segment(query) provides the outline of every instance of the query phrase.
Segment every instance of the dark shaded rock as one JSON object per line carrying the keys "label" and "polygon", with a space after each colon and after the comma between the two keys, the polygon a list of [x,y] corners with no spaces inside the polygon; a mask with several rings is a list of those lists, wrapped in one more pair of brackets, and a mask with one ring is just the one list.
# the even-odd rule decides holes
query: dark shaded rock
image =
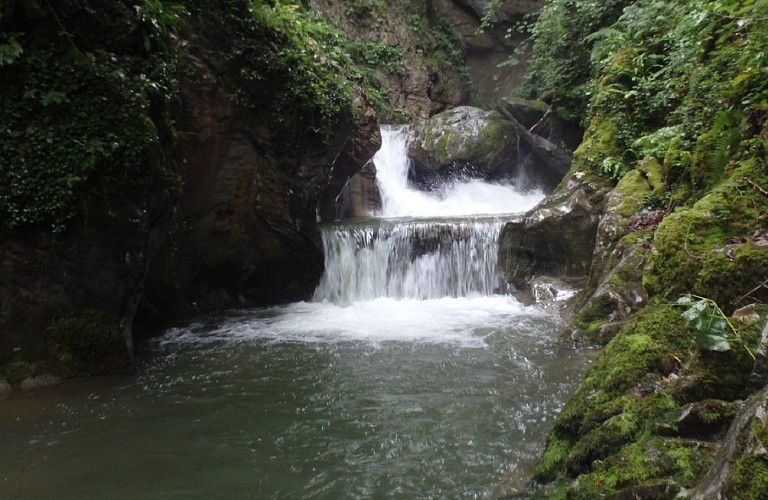
{"label": "dark shaded rock", "polygon": [[661,435],[676,436],[706,440],[712,440],[723,434],[731,423],[739,408],[739,404],[715,399],[709,399],[687,404],[677,411],[673,419],[660,425],[656,432]]}
{"label": "dark shaded rock", "polygon": [[577,148],[582,140],[584,131],[578,124],[567,122],[559,118],[552,112],[552,108],[542,101],[530,100],[512,96],[507,96],[498,101],[496,108],[504,111],[530,132],[546,139],[561,149],[571,152]]}
{"label": "dark shaded rock", "polygon": [[547,190],[553,189],[569,171],[572,159],[570,151],[566,150],[543,137],[532,133],[518,122],[506,109],[500,107],[500,112],[509,119],[516,129],[520,140],[518,147],[523,154],[527,158],[526,173]]}
{"label": "dark shaded rock", "polygon": [[696,487],[681,493],[681,497],[697,499],[728,498],[768,498],[768,387],[766,387],[744,404],[731,425],[712,466]]}
{"label": "dark shaded rock", "polygon": [[569,188],[564,189],[549,197],[519,221],[507,223],[502,231],[499,249],[499,262],[506,282],[519,289],[526,289],[534,276],[547,275],[569,280],[585,278],[589,273],[598,221],[597,210],[591,203],[587,194],[577,182],[573,182]]}
{"label": "dark shaded rock", "polygon": [[[201,15],[189,21],[196,35],[182,64],[187,68],[186,77],[181,83],[181,97],[177,117],[178,127],[186,132],[179,141],[175,152],[184,165],[183,178],[185,189],[178,209],[177,224],[152,270],[152,279],[148,285],[144,313],[148,321],[158,318],[176,318],[208,310],[300,300],[310,296],[322,272],[323,262],[317,229],[318,215],[335,220],[337,197],[349,178],[372,157],[380,142],[376,116],[361,97],[362,110],[357,119],[347,118],[338,123],[329,138],[307,130],[297,129],[295,134],[281,136],[274,133],[277,118],[266,113],[263,106],[240,106],[216,81],[218,54],[225,53],[231,40],[222,39],[219,22]],[[271,97],[250,88],[255,103]]]}

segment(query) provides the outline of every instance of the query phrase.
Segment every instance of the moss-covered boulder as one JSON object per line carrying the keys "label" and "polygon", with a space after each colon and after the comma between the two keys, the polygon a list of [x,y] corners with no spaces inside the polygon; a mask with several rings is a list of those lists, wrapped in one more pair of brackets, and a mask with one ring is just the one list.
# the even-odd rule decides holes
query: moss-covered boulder
{"label": "moss-covered boulder", "polygon": [[411,181],[423,188],[434,189],[459,178],[510,179],[517,171],[517,133],[513,124],[498,113],[468,106],[461,106],[436,115],[427,120],[414,125],[408,153],[413,162],[409,176]]}
{"label": "moss-covered boulder", "polygon": [[[535,478],[573,498],[593,498],[604,495],[619,498],[641,493],[652,498],[673,498],[679,491],[696,486],[715,459],[719,439],[734,417],[738,399],[748,394],[751,363],[747,351],[741,348],[726,352],[700,352],[695,348],[692,332],[682,317],[680,308],[672,306],[650,306],[631,316],[608,344],[586,375],[583,384],[558,417],[544,453],[535,470]],[[715,395],[721,395],[728,400],[711,400]],[[703,389],[695,393],[687,390],[693,386]]]}

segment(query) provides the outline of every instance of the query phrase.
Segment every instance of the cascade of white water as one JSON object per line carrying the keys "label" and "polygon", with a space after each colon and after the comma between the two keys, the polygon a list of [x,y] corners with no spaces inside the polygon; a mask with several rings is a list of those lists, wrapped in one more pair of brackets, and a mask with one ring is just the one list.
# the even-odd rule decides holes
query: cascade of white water
{"label": "cascade of white water", "polygon": [[397,299],[428,299],[492,294],[499,285],[497,266],[497,248],[502,222],[497,220],[486,221],[385,223],[377,227],[334,226],[326,228],[323,235],[326,271],[314,294],[314,300],[346,305],[355,302],[385,297]]}
{"label": "cascade of white water", "polygon": [[[477,180],[457,182],[440,193],[422,192],[408,185],[407,127],[403,126],[382,127],[382,147],[373,158],[382,199],[382,219],[368,223],[340,224],[324,228],[323,239],[325,258],[325,272],[314,294],[314,301],[344,305],[381,298],[426,300],[447,297],[491,296],[499,287],[500,281],[497,266],[498,241],[503,223],[499,218],[477,218],[478,214],[516,214],[531,208],[544,197],[540,191],[522,192],[513,185],[495,184]],[[414,220],[413,217],[439,217],[438,220]],[[411,217],[394,221],[391,217]],[[464,218],[448,220],[448,216]]]}

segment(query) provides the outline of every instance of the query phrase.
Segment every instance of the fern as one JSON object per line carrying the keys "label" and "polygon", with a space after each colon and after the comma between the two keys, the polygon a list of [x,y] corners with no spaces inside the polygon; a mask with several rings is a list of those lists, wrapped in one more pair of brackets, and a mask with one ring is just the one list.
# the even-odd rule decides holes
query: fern
{"label": "fern", "polygon": [[711,129],[700,137],[697,142],[695,156],[696,178],[711,183],[721,179],[726,168],[739,143],[744,113],[736,108],[718,112],[714,117]]}

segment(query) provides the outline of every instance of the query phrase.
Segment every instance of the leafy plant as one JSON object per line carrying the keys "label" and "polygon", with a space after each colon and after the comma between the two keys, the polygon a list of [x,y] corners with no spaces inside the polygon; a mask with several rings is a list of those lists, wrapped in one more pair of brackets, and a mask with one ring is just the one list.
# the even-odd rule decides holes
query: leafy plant
{"label": "leafy plant", "polygon": [[742,339],[738,332],[719,307],[713,300],[688,293],[677,300],[677,305],[685,307],[682,317],[695,329],[694,339],[698,349],[714,351],[727,351],[731,349],[733,343],[741,344],[754,361],[754,355]]}

